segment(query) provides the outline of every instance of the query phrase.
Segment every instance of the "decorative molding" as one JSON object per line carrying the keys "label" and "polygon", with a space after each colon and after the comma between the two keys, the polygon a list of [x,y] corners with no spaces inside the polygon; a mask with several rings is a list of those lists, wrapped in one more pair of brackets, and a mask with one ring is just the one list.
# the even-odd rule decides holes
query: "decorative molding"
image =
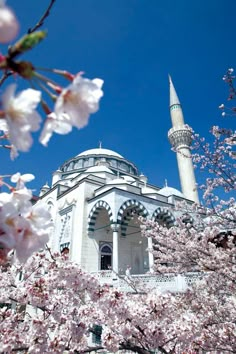
{"label": "decorative molding", "polygon": [[[133,199],[134,200],[127,200],[127,201],[123,203],[118,212],[117,219],[117,223],[122,225],[121,226],[121,236],[124,237],[126,236],[126,233],[129,222],[132,218],[134,214],[138,214],[140,216],[147,217],[148,213],[148,212],[141,202],[138,201]],[[123,215],[126,210],[127,210],[127,212],[125,216]]]}
{"label": "decorative molding", "polygon": [[69,206],[64,209],[59,211],[59,213],[61,216],[68,213],[72,211],[74,205],[70,205],[72,206]]}
{"label": "decorative molding", "polygon": [[76,199],[74,198],[66,198],[62,200],[61,199],[61,203],[59,203],[58,208],[60,210],[64,209],[68,206],[69,206],[73,207],[76,203]]}
{"label": "decorative molding", "polygon": [[154,221],[158,222],[167,226],[168,227],[170,227],[174,225],[175,223],[175,218],[171,212],[168,209],[164,208],[158,207],[154,212],[151,219]]}
{"label": "decorative molding", "polygon": [[73,205],[71,205],[64,209],[59,212],[60,217],[59,228],[59,246],[61,250],[61,245],[64,244],[69,243],[70,245],[72,234],[72,230],[73,212]]}
{"label": "decorative molding", "polygon": [[91,235],[94,231],[95,226],[98,215],[101,209],[105,209],[107,211],[110,222],[113,223],[113,214],[111,208],[107,202],[102,200],[99,200],[93,207],[90,212],[88,218],[88,224],[87,233]]}

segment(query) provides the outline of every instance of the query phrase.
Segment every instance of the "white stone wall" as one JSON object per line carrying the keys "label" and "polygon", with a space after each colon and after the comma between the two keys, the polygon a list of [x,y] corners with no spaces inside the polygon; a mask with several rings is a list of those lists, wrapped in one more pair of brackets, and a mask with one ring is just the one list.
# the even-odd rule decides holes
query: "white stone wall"
{"label": "white stone wall", "polygon": [[[127,215],[127,210],[125,206],[121,209],[125,202],[130,201],[138,201],[148,212],[147,217],[151,218],[155,210],[159,207],[168,207],[168,205],[161,200],[158,201],[126,190],[116,189],[107,191],[99,196],[95,196],[95,191],[100,189],[101,183],[101,179],[91,175],[82,181],[61,196],[57,196],[57,188],[48,193],[43,199],[50,204],[53,211],[53,219],[55,222],[55,227],[52,233],[52,238],[51,245],[54,251],[60,251],[60,244],[70,242],[70,257],[79,264],[86,270],[92,272],[96,272],[100,270],[100,264],[101,260],[100,249],[101,243],[107,242],[113,246],[113,235],[112,224],[117,222],[118,213],[120,215],[119,222],[122,222],[121,215],[123,217]],[[120,274],[124,274],[127,266],[131,266],[131,274],[143,274],[149,271],[149,265],[148,240],[141,236],[138,219],[136,215],[124,221],[129,225],[127,227],[121,226],[118,232],[118,266]],[[102,208],[96,216],[96,223],[94,227],[94,232],[88,233],[88,223],[91,210],[96,204],[102,201],[106,202],[110,209],[110,218],[106,209]],[[132,209],[136,204],[126,204],[126,206]]]}
{"label": "white stone wall", "polygon": [[101,242],[112,242],[112,233],[109,224],[110,222],[106,210],[101,210],[96,224],[94,233],[90,234],[84,234],[83,241],[83,254],[82,258],[84,267],[89,271],[96,271],[100,270],[100,251],[99,247]]}

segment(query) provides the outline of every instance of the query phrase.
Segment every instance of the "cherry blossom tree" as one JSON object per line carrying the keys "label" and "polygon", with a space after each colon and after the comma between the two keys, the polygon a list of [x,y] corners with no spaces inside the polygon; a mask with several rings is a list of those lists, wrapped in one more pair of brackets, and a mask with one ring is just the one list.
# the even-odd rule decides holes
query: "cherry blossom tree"
{"label": "cherry blossom tree", "polygon": [[[154,268],[157,273],[185,274],[190,277],[195,277],[195,281],[184,294],[175,298],[178,303],[178,311],[192,319],[191,330],[192,335],[187,346],[184,340],[178,343],[175,349],[181,348],[180,352],[195,353],[234,353],[236,349],[236,325],[235,321],[236,309],[235,295],[236,287],[236,210],[234,194],[236,189],[235,156],[233,149],[235,142],[235,131],[214,126],[211,130],[213,138],[208,141],[193,132],[193,159],[196,165],[207,177],[205,183],[198,187],[203,192],[202,205],[192,204],[176,205],[175,208],[183,212],[174,226],[168,229],[165,225],[160,225],[151,221],[144,221],[143,228],[143,235],[153,239],[153,253],[155,261]],[[223,79],[229,86],[229,101],[233,100],[235,96],[233,69],[229,69]],[[234,114],[235,110],[232,102],[232,107],[228,107],[227,114]],[[220,109],[226,107],[221,104]]]}
{"label": "cherry blossom tree", "polygon": [[[79,267],[62,256],[39,253],[32,256],[24,266],[17,264],[11,265],[5,264],[2,268],[1,278],[2,290],[0,294],[2,306],[0,313],[1,322],[0,341],[2,351],[9,353],[20,351],[31,353],[41,352],[50,353],[83,353],[95,350],[105,349],[114,353],[117,349],[130,350],[140,353],[148,353],[155,348],[166,354],[164,347],[173,339],[173,329],[176,323],[173,316],[175,305],[174,300],[170,294],[160,295],[157,290],[147,294],[137,294],[137,296],[120,292],[107,286],[100,286],[96,278],[82,271]],[[92,347],[89,338],[90,334],[94,332],[95,325],[103,326],[101,344]],[[182,334],[186,325],[180,322]],[[169,330],[165,332],[168,325]]]}

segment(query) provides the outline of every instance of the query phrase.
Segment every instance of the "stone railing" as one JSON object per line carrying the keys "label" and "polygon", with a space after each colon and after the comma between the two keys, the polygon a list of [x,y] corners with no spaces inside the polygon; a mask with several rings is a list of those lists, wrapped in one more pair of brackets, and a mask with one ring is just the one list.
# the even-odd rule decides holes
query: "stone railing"
{"label": "stone railing", "polygon": [[147,291],[147,289],[151,289],[156,288],[163,292],[169,291],[172,292],[183,292],[187,290],[196,280],[201,279],[201,273],[188,273],[183,275],[167,274],[163,275],[151,274],[152,273],[146,274],[131,275],[129,276],[119,275],[109,269],[108,271],[91,272],[92,274],[98,278],[101,285],[107,284],[113,287],[115,287],[122,291],[132,292],[139,291]]}

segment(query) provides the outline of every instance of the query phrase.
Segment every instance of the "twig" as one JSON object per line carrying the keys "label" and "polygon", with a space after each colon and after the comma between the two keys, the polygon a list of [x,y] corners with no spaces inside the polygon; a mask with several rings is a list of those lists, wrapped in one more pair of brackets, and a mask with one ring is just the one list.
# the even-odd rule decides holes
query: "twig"
{"label": "twig", "polygon": [[45,20],[50,14],[50,12],[53,6],[56,1],[57,0],[51,0],[49,5],[48,7],[42,16],[39,20],[34,27],[30,28],[29,28],[27,33],[29,34],[34,32],[43,25]]}
{"label": "twig", "polygon": [[46,249],[49,253],[51,257],[54,262],[56,261],[56,259],[53,255],[50,248],[49,248],[47,244],[46,245]]}
{"label": "twig", "polygon": [[11,71],[6,71],[2,76],[0,80],[0,87],[1,87],[7,78],[13,74],[13,72]]}

